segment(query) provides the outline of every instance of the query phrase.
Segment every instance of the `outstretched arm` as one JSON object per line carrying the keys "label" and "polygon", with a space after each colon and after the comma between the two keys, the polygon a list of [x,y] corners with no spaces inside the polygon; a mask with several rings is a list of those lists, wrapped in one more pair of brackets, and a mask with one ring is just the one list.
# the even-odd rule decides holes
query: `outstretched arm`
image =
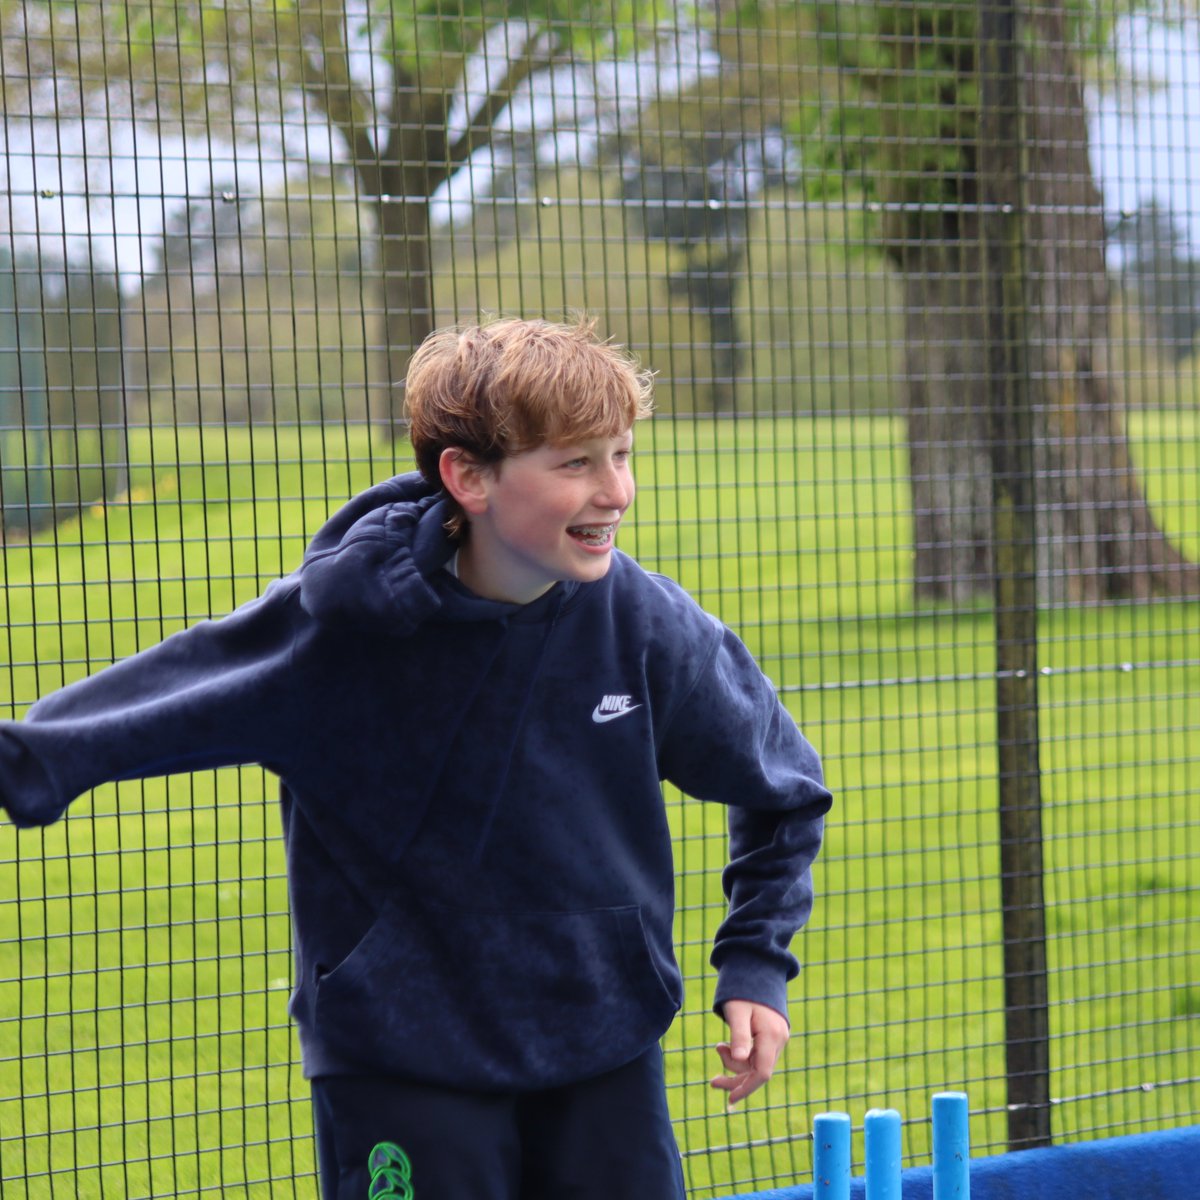
{"label": "outstretched arm", "polygon": [[18,826],[45,825],[59,818],[73,799],[101,783],[252,762],[272,766],[273,748],[286,744],[281,725],[288,711],[286,678],[293,640],[286,584],[279,584],[222,620],[202,622],[149,649],[37,701],[21,721],[0,721],[0,802]]}

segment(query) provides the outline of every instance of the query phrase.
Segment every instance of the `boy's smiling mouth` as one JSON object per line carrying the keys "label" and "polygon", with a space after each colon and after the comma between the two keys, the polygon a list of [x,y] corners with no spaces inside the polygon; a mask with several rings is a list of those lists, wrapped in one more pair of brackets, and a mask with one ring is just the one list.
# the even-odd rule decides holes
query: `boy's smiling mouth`
{"label": "boy's smiling mouth", "polygon": [[606,525],[583,525],[568,527],[567,532],[572,538],[589,546],[600,547],[605,545],[611,541],[616,531],[618,523],[614,522]]}

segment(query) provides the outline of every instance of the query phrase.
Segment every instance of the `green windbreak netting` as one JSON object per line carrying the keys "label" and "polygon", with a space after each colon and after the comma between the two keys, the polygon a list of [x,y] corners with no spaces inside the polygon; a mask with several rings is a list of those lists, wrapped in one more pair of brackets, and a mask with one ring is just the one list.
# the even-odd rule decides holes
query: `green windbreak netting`
{"label": "green windbreak netting", "polygon": [[[688,999],[665,1044],[669,1090],[690,1193],[700,1200],[809,1180],[813,1115],[891,1106],[905,1114],[905,1161],[928,1161],[930,1092],[966,1090],[976,1153],[1162,1129],[1200,1120],[1200,379],[1200,178],[1191,149],[1200,128],[1200,28],[1190,6],[1044,3],[446,3],[441,0],[151,3],[0,1],[0,717],[20,717],[38,696],[255,596],[298,562],[309,535],[353,493],[410,466],[401,387],[410,351],[433,328],[494,313],[561,319],[582,310],[656,372],[657,415],[637,431],[638,498],[621,547],[677,580],[745,639],[824,758],[835,799],[792,998],[793,1042],[769,1087],[730,1112],[706,1081],[719,1070],[708,949],[723,912],[724,813],[667,791],[678,868],[677,939]],[[317,1196],[309,1094],[286,1009],[294,975],[275,778],[251,768],[102,786],[43,832],[0,827],[0,1190],[9,1197]]]}

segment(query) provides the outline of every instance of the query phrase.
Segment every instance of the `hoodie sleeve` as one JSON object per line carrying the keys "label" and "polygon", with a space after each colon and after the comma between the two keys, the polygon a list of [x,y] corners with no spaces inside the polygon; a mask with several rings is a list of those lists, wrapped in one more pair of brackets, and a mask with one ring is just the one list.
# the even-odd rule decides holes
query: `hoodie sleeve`
{"label": "hoodie sleeve", "polygon": [[0,802],[18,827],[45,825],[57,820],[76,797],[102,783],[255,762],[274,768],[287,743],[288,710],[287,669],[294,641],[291,597],[295,589],[286,580],[272,585],[263,595],[220,620],[202,622],[146,650],[37,701],[21,721],[0,721]]}
{"label": "hoodie sleeve", "polygon": [[722,878],[729,910],[716,935],[711,961],[718,970],[715,1009],[731,999],[755,1000],[787,1015],[786,985],[798,972],[798,962],[788,949],[792,937],[809,917],[813,898],[811,867],[821,845],[824,815],[831,805],[817,754],[801,733],[743,643],[723,625],[715,646],[691,690],[670,720],[660,754],[664,777],[695,798],[729,805],[730,860]]}

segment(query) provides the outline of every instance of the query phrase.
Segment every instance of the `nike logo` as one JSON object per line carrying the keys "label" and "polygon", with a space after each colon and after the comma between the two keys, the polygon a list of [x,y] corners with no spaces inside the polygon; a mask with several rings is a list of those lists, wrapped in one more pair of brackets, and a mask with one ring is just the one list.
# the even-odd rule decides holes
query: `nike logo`
{"label": "nike logo", "polygon": [[608,722],[624,716],[643,706],[633,703],[630,695],[618,695],[605,695],[599,704],[592,711],[592,721],[599,724]]}

